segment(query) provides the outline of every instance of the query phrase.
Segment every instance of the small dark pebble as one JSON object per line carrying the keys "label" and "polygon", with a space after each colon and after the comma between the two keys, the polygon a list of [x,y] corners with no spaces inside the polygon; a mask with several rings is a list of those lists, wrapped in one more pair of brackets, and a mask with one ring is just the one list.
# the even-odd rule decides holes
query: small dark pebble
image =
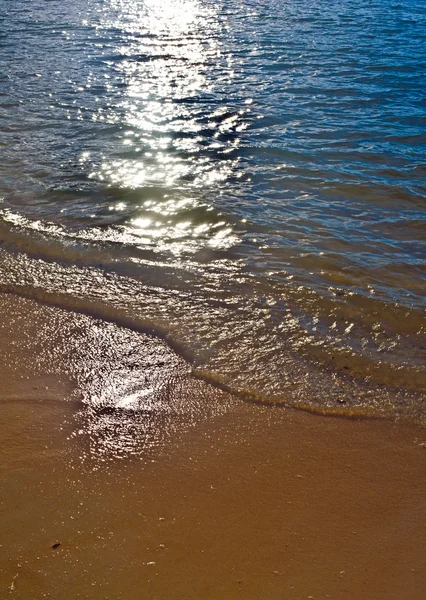
{"label": "small dark pebble", "polygon": [[52,544],[51,548],[53,549],[57,549],[61,544],[60,542],[55,542],[57,543]]}

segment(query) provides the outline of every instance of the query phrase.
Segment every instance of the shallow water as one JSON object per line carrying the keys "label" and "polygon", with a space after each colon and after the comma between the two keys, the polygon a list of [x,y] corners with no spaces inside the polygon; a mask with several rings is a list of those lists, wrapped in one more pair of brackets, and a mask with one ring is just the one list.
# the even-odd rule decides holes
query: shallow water
{"label": "shallow water", "polygon": [[420,2],[379,0],[361,4],[347,0],[318,5],[305,1],[280,2],[77,0],[65,8],[59,1],[0,1],[0,106],[1,288],[162,336],[189,361],[198,375],[257,401],[285,403],[313,410],[407,418],[424,422],[425,360],[425,148],[426,12]]}

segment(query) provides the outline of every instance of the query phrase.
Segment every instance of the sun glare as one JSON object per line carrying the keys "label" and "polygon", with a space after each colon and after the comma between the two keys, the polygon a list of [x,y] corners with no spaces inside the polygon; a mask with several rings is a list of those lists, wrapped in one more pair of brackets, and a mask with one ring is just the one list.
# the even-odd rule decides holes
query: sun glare
{"label": "sun glare", "polygon": [[[241,113],[223,113],[213,106],[208,119],[197,106],[204,96],[210,96],[216,91],[211,87],[217,84],[210,73],[221,59],[221,44],[218,32],[219,24],[213,7],[207,8],[195,0],[177,0],[132,2],[128,0],[113,0],[111,4],[115,20],[104,25],[122,30],[119,58],[110,64],[125,84],[122,96],[109,121],[123,128],[114,157],[106,154],[103,163],[90,176],[112,187],[126,190],[141,191],[140,214],[133,212],[127,224],[131,236],[140,236],[139,243],[154,242],[158,249],[166,239],[173,240],[170,246],[176,252],[180,239],[181,248],[189,249],[188,238],[197,239],[211,247],[230,247],[236,236],[227,236],[224,227],[220,236],[211,223],[192,222],[185,214],[189,197],[193,210],[197,207],[196,196],[203,205],[204,191],[212,190],[215,184],[228,178],[235,166],[229,154],[238,144],[238,137],[235,133],[244,122]],[[149,207],[151,199],[145,195],[147,189],[155,189],[155,208]],[[154,210],[169,219],[157,221],[150,218]]]}

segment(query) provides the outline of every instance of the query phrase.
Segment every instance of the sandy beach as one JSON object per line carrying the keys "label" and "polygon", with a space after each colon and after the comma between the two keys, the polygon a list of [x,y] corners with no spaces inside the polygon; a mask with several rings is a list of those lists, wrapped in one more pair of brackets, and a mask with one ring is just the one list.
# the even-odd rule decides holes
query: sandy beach
{"label": "sandy beach", "polygon": [[[1,376],[0,597],[28,600],[43,598],[138,599],[318,599],[423,600],[426,587],[426,536],[425,431],[418,427],[378,420],[354,420],[311,415],[289,409],[265,407],[246,403],[193,378],[186,364],[161,341],[83,316],[8,295],[1,295]],[[94,408],[89,401],[99,387],[129,376],[136,363],[145,374],[152,398],[146,406],[127,404]],[[96,335],[102,349],[102,362],[90,343]],[[123,359],[123,348],[132,346],[132,362]]]}

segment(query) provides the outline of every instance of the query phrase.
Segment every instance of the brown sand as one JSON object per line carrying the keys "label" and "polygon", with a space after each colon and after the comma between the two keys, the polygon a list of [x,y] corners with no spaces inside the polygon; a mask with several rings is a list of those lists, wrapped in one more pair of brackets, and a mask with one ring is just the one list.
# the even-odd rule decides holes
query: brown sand
{"label": "brown sand", "polygon": [[[417,427],[381,421],[363,421],[321,417],[294,411],[246,404],[191,377],[185,364],[159,341],[84,317],[10,296],[1,296],[0,355],[1,364],[0,399],[1,464],[0,469],[0,598],[32,599],[122,599],[129,600],[318,599],[423,600],[426,596],[426,524],[425,432]],[[145,371],[148,390],[146,405],[136,407],[108,405],[92,410],[103,389],[120,394],[120,384]],[[123,368],[123,348],[132,348]],[[102,353],[96,354],[93,344],[102,346]]]}

